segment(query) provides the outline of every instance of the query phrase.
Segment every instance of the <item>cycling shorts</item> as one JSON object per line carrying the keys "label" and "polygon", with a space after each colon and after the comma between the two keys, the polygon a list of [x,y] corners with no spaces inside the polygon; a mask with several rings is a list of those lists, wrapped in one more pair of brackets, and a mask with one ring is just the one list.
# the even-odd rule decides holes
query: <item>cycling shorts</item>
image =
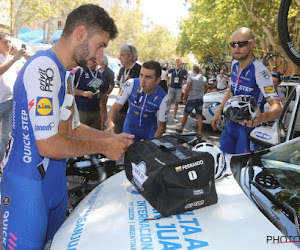
{"label": "cycling shorts", "polygon": [[257,149],[257,145],[254,144],[250,139],[250,133],[253,129],[234,122],[227,121],[225,126],[225,130],[222,132],[219,143],[220,143],[220,149],[224,152],[230,154],[237,154],[248,153]]}

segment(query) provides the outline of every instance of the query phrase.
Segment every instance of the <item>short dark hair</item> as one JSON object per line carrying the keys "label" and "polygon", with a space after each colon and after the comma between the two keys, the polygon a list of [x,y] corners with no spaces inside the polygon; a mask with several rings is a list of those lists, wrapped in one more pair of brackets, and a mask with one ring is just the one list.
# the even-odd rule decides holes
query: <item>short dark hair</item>
{"label": "short dark hair", "polygon": [[272,77],[274,77],[278,79],[278,83],[280,84],[282,80],[282,74],[278,72],[273,72],[272,75]]}
{"label": "short dark hair", "polygon": [[193,71],[197,73],[201,72],[200,71],[200,67],[199,66],[195,64],[193,67]]}
{"label": "short dark hair", "polygon": [[97,5],[91,4],[86,4],[79,7],[75,9],[68,15],[62,35],[63,36],[67,37],[72,34],[72,33],[78,26],[83,25],[87,28],[90,37],[96,33],[108,32],[112,40],[117,37],[118,33],[117,28],[113,20],[104,9]]}
{"label": "short dark hair", "polygon": [[145,69],[150,69],[155,70],[155,75],[158,79],[161,75],[161,71],[162,71],[160,63],[156,62],[157,61],[149,60],[151,61],[147,61],[143,63],[142,67],[147,68]]}

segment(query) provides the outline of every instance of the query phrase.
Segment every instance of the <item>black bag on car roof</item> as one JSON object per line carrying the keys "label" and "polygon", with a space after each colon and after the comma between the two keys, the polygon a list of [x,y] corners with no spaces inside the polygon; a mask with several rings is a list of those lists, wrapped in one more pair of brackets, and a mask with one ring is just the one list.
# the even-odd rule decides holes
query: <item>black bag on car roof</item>
{"label": "black bag on car roof", "polygon": [[217,196],[215,187],[214,170],[214,159],[211,154],[204,152],[198,152],[188,149],[179,143],[175,136],[169,135],[135,143],[130,146],[125,154],[125,165],[126,175],[128,179],[151,205],[163,216],[167,216],[176,214],[203,207],[217,203]]}

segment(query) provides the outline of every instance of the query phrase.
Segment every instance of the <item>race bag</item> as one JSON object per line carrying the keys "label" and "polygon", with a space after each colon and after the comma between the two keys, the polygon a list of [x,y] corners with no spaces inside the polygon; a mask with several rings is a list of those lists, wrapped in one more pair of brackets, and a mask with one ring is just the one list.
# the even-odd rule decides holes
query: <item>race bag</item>
{"label": "race bag", "polygon": [[217,203],[218,198],[216,193],[214,175],[214,159],[212,155],[206,152],[198,152],[190,150],[181,145],[174,136],[168,135],[149,140],[138,142],[131,145],[128,149],[125,155],[125,163],[126,175],[128,179],[151,205],[163,216],[173,215],[200,208]]}

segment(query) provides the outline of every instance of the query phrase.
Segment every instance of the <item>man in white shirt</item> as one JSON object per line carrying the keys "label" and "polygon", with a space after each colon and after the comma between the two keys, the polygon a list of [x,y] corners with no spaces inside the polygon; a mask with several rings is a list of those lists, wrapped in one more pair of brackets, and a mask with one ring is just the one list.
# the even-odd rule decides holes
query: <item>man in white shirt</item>
{"label": "man in white shirt", "polygon": [[1,130],[0,151],[0,161],[2,161],[7,144],[9,136],[11,129],[12,112],[12,108],[13,88],[19,69],[16,62],[22,58],[26,51],[22,49],[16,52],[14,56],[10,55],[11,46],[11,39],[8,33],[0,32],[0,94],[0,120],[2,128]]}
{"label": "man in white shirt", "polygon": [[217,77],[217,89],[218,91],[226,89],[228,86],[228,82],[229,78],[224,74],[224,69],[222,69],[221,68],[220,73]]}

